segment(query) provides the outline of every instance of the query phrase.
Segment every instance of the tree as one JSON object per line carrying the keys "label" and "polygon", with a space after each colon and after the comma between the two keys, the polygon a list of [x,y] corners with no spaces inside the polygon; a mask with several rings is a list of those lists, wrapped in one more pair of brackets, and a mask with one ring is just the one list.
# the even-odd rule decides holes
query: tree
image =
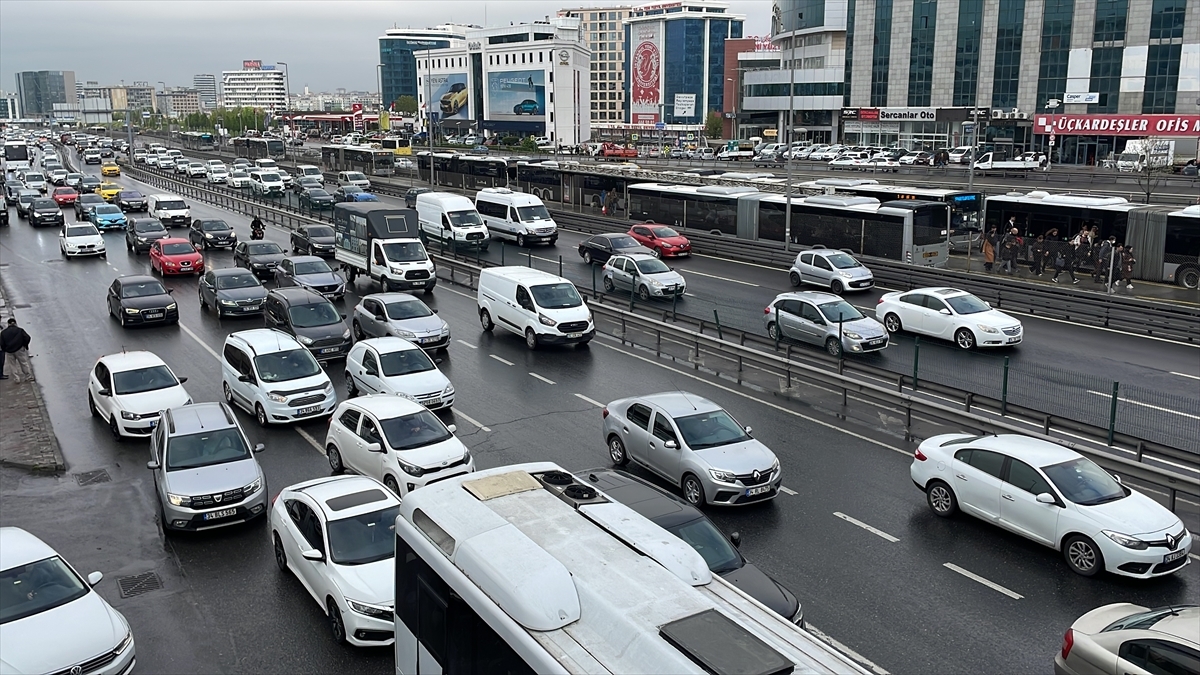
{"label": "tree", "polygon": [[708,139],[718,139],[722,138],[723,132],[723,119],[721,114],[717,111],[713,110],[708,113],[705,124],[705,134]]}
{"label": "tree", "polygon": [[1141,190],[1145,195],[1145,203],[1149,204],[1153,194],[1161,184],[1173,171],[1173,141],[1151,136],[1139,141],[1129,141],[1123,154],[1141,154],[1134,168],[1137,178],[1137,182]]}
{"label": "tree", "polygon": [[418,103],[415,97],[407,95],[402,95],[395,99],[394,104],[396,112],[412,114],[418,110]]}

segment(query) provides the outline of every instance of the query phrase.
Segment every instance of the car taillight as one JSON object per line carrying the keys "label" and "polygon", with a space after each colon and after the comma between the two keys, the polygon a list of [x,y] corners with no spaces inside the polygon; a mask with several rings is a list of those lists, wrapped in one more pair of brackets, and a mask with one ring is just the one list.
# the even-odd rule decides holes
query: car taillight
{"label": "car taillight", "polygon": [[877,304],[882,304],[882,303],[884,300],[885,299],[881,296],[877,301]]}
{"label": "car taillight", "polygon": [[1068,658],[1070,652],[1073,646],[1073,629],[1068,628],[1064,634],[1061,652],[1061,655],[1064,660]]}
{"label": "car taillight", "polygon": [[772,307],[768,306],[764,308],[764,314],[770,314],[772,310]]}
{"label": "car taillight", "polygon": [[609,411],[605,405],[603,408],[602,406],[602,419],[606,419],[609,414]]}
{"label": "car taillight", "polygon": [[914,454],[914,458],[919,461],[927,461],[927,456],[922,453],[918,448]]}

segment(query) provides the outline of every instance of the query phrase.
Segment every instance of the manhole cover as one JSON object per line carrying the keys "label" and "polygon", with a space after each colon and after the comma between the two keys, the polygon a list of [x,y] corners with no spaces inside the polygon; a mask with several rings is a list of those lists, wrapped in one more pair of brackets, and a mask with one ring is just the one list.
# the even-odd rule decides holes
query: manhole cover
{"label": "manhole cover", "polygon": [[86,486],[110,481],[112,479],[105,469],[97,470],[74,474],[78,484],[81,486]]}
{"label": "manhole cover", "polygon": [[163,588],[162,581],[155,572],[148,572],[146,573],[118,578],[118,584],[120,591],[121,597],[126,598],[131,597]]}

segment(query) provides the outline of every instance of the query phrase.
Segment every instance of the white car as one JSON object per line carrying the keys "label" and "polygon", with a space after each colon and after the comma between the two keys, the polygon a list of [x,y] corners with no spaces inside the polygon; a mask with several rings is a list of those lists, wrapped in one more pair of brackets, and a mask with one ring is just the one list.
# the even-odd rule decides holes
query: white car
{"label": "white car", "polygon": [[193,403],[183,384],[188,378],[176,376],[160,357],[149,351],[129,351],[102,356],[90,372],[87,395],[89,409],[92,415],[106,421],[115,440],[130,437],[146,438],[151,434],[163,410]]}
{"label": "white car", "polygon": [[1200,606],[1193,604],[1177,604],[1152,608],[1121,602],[1096,608],[1079,617],[1064,634],[1061,648],[1054,658],[1055,675],[1122,675],[1135,673],[1200,673]]}
{"label": "white car", "polygon": [[417,402],[398,396],[374,395],[343,402],[337,408],[330,423],[325,441],[326,453],[332,471],[336,474],[347,470],[379,480],[400,498],[424,485],[475,470],[473,458],[465,446],[454,435],[455,425],[446,425],[435,415]]}
{"label": "white car", "polygon": [[276,564],[282,572],[291,571],[326,614],[334,642],[363,646],[385,646],[393,644],[395,522],[399,509],[400,500],[372,478],[357,476],[335,476],[314,479],[284,488],[272,504],[269,516]]}
{"label": "white car", "polygon": [[207,182],[211,184],[226,183],[229,178],[229,173],[227,168],[221,164],[216,165],[209,165],[206,169],[206,174]]}
{"label": "white car", "polygon": [[828,163],[831,168],[850,169],[854,169],[858,168],[862,159],[858,153],[850,153],[838,157],[832,160]]}
{"label": "white car", "polygon": [[856,162],[856,168],[866,171],[890,171],[894,172],[898,171],[899,166],[898,162],[887,157],[881,156],[878,156],[867,159],[861,159]]}
{"label": "white car", "polygon": [[430,409],[451,408],[456,390],[422,348],[405,339],[397,337],[380,337],[356,342],[346,357],[346,380],[349,399],[361,394],[385,394],[406,396]]}
{"label": "white car", "polygon": [[879,299],[876,309],[876,318],[881,321],[890,333],[905,331],[952,341],[962,348],[1015,346],[1023,340],[1023,327],[1020,321],[1002,312],[992,309],[990,305],[971,294],[961,290],[941,287],[886,293]]}
{"label": "white car", "polygon": [[232,406],[236,405],[255,415],[260,427],[327,416],[338,403],[332,382],[309,350],[289,334],[277,330],[264,328],[235,332],[227,336],[222,355],[222,387],[225,400]]}
{"label": "white car", "polygon": [[65,169],[55,169],[49,172],[49,178],[52,183],[56,185],[63,185],[69,172]]}
{"label": "white car", "polygon": [[186,172],[189,178],[202,178],[206,177],[208,170],[206,166],[199,162],[191,162],[187,165]]}
{"label": "white car", "polygon": [[923,151],[913,151],[901,157],[897,160],[900,165],[926,165],[930,163],[931,155],[930,153]]}
{"label": "white car", "polygon": [[232,188],[239,189],[251,187],[252,182],[249,173],[245,171],[236,169],[229,174],[228,183]]}
{"label": "white car", "polygon": [[95,226],[87,222],[75,222],[64,226],[60,231],[59,238],[61,252],[68,260],[74,257],[97,255],[106,258],[106,248],[104,239]]}
{"label": "white car", "polygon": [[145,163],[149,166],[158,167],[161,155],[154,153],[145,155]]}
{"label": "white car", "polygon": [[92,572],[85,579],[50,547],[35,536],[17,527],[2,527],[0,531],[0,643],[4,649],[0,664],[3,673],[81,673],[109,675],[129,673],[136,665],[134,638],[127,620],[92,589],[104,578],[100,572]]}
{"label": "white car", "polygon": [[1086,457],[1056,443],[1018,435],[980,436],[959,433],[934,436],[920,444],[910,468],[911,480],[925,492],[929,507],[937,516],[951,517],[959,510],[1062,552],[1070,569],[1083,576],[1093,576],[1105,570],[1117,575],[1147,579],[1174,573],[1188,564],[1193,537],[1176,515],[1140,492],[1131,489]]}

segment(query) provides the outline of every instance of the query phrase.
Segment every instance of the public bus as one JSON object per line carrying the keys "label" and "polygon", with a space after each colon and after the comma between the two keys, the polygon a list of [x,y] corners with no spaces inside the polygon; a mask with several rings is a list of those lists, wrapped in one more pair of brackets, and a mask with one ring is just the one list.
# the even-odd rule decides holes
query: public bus
{"label": "public bus", "polygon": [[487,157],[462,155],[453,153],[421,151],[417,155],[417,163],[420,179],[437,185],[468,190],[477,190],[489,187],[507,187],[509,182],[508,163],[503,159]]}
{"label": "public bus", "polygon": [[250,159],[270,159],[281,160],[286,158],[286,148],[283,140],[276,138],[259,138],[245,138],[237,139],[235,146],[238,156]]}
{"label": "public bus", "polygon": [[382,148],[390,150],[396,155],[403,156],[411,156],[412,152],[411,144],[409,138],[387,137],[380,141]]}
{"label": "public bus", "polygon": [[354,146],[333,145],[321,147],[322,166],[329,172],[352,171],[359,171],[368,176],[390,176],[394,174],[394,155],[391,150]]}
{"label": "public bus", "polygon": [[550,461],[499,467],[453,477],[410,492],[399,506],[395,521],[394,631],[395,672],[406,675],[417,673],[669,673],[683,675],[713,673],[838,673],[864,675],[868,672],[850,657],[763,606],[711,570],[702,553],[624,505],[611,500],[584,479],[577,479]]}
{"label": "public bus", "polygon": [[[1100,241],[1115,235],[1117,243],[1134,246],[1136,261],[1134,277],[1150,281],[1163,281],[1194,289],[1200,285],[1200,204],[1183,208],[1158,205],[1135,204],[1121,197],[1097,195],[1050,194],[1042,190],[1028,193],[991,196],[986,199],[986,229],[1003,232],[1012,217],[1028,245],[1030,239],[1040,235],[1045,237],[1047,250],[1056,251],[1062,248],[1083,229],[1097,228]],[[1084,261],[1083,267],[1090,268],[1092,263]],[[1027,257],[1028,246],[1020,252]]]}
{"label": "public bus", "polygon": [[28,142],[20,140],[6,140],[3,146],[4,151],[5,169],[12,172],[27,170],[31,168]]}
{"label": "public bus", "polygon": [[882,184],[872,179],[855,179],[825,178],[798,184],[802,192],[813,195],[843,193],[876,198],[881,201],[908,200],[937,201],[948,205],[950,210],[950,248],[966,248],[968,239],[977,240],[983,226],[983,215],[984,197],[983,192]]}
{"label": "public bus", "polygon": [[212,150],[217,147],[213,134],[205,132],[192,132],[185,132],[180,135],[181,142],[186,149],[202,151]]}

